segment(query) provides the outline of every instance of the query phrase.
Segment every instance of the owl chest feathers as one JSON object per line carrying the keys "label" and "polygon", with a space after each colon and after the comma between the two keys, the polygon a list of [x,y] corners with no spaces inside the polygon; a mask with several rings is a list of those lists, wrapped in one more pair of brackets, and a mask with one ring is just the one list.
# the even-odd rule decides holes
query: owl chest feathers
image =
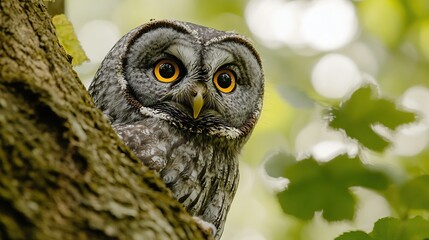
{"label": "owl chest feathers", "polygon": [[200,217],[205,221],[213,223],[218,229],[223,227],[227,213],[235,193],[239,178],[237,154],[241,145],[233,140],[229,140],[193,133],[185,134],[162,120],[151,118],[147,118],[133,124],[121,125],[114,125],[115,130],[129,148],[133,150],[137,157],[143,161],[145,165],[159,173],[164,182],[172,191],[174,196],[192,215]]}

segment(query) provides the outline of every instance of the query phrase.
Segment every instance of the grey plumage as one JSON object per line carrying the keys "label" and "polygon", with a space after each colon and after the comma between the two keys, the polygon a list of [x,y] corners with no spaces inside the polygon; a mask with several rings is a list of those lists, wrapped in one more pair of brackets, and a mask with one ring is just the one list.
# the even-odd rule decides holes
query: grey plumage
{"label": "grey plumage", "polygon": [[[260,58],[251,43],[245,38],[233,32],[224,32],[185,22],[164,20],[150,22],[134,29],[125,35],[112,49],[102,63],[89,89],[94,101],[110,120],[115,130],[122,139],[148,167],[158,172],[166,184],[172,191],[175,198],[184,205],[191,214],[213,224],[217,228],[216,237],[220,238],[228,211],[238,185],[238,155],[254,127],[261,112],[264,81]],[[165,59],[177,64],[180,74],[173,82],[162,82],[154,72],[155,65]],[[220,71],[227,73],[222,76],[221,83],[214,84],[216,74]],[[196,109],[197,102],[201,102],[200,108]]]}

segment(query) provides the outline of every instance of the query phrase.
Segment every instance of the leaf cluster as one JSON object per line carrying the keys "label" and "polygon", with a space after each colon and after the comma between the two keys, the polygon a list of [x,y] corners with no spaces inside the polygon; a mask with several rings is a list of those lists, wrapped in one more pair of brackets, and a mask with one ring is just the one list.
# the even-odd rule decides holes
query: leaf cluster
{"label": "leaf cluster", "polygon": [[[316,212],[321,212],[324,219],[328,221],[353,220],[356,212],[356,198],[353,192],[353,187],[360,187],[374,191],[387,200],[393,209],[397,210],[399,218],[391,217],[379,219],[375,224],[372,232],[357,231],[347,232],[336,238],[336,240],[396,240],[406,240],[429,239],[429,221],[423,217],[429,210],[429,175],[420,175],[402,182],[395,181],[385,170],[377,169],[373,166],[365,163],[357,156],[340,155],[327,162],[319,162],[311,157],[297,161],[292,155],[285,153],[280,153],[273,156],[265,165],[267,173],[272,176],[287,178],[290,182],[285,190],[277,194],[278,200],[284,212],[303,220],[311,220]],[[369,86],[364,86],[353,93],[350,98],[339,105],[328,110],[326,114],[330,115],[329,127],[342,132],[349,138],[355,140],[360,146],[360,152],[367,151],[383,152],[391,143],[388,139],[373,130],[375,125],[381,125],[391,131],[395,131],[399,126],[412,123],[416,120],[416,114],[399,108],[392,101],[378,97],[375,90]],[[412,211],[419,213],[412,215]]]}

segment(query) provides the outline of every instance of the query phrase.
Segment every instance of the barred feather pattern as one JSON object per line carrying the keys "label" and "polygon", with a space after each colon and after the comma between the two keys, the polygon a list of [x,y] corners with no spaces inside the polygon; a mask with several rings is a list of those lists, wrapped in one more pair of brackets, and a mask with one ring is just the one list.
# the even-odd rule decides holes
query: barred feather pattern
{"label": "barred feather pattern", "polygon": [[237,154],[239,146],[228,144],[225,139],[208,140],[209,136],[193,135],[184,135],[174,127],[165,122],[152,118],[148,118],[133,124],[121,125],[114,125],[114,128],[120,137],[147,166],[159,173],[164,182],[172,191],[175,198],[185,206],[189,213],[215,225],[218,235],[222,233],[226,217],[236,191],[239,179]]}

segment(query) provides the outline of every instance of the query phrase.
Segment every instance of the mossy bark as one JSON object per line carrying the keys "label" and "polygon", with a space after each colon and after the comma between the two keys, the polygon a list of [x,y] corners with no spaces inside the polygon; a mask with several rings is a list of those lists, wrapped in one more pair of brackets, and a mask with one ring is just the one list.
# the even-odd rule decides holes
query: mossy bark
{"label": "mossy bark", "polygon": [[55,36],[55,31],[43,2],[34,0],[0,0],[0,239],[207,239],[180,204],[172,198],[170,193],[159,178],[140,163],[120,141],[100,111],[96,109],[84,87],[73,70],[66,54]]}

